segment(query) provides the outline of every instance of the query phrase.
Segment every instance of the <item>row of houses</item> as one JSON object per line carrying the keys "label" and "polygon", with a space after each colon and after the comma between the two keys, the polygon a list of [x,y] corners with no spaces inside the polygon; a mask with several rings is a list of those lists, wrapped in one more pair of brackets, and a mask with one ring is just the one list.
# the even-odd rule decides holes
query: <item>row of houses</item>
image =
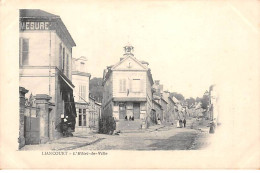
{"label": "row of houses", "polygon": [[20,22],[19,35],[19,70],[20,114],[19,139],[19,148],[26,144],[30,144],[45,143],[46,141],[56,139],[62,137],[67,130],[78,132],[79,131],[87,131],[98,128],[98,120],[101,115],[101,103],[99,103],[89,94],[89,81],[92,75],[87,72],[86,61],[88,60],[84,57],[76,58],[72,58],[72,48],[77,46],[62,20],[59,16],[37,9],[21,9],[19,21]]}
{"label": "row of houses", "polygon": [[148,62],[137,59],[134,55],[134,47],[130,45],[124,46],[124,53],[119,62],[106,68],[103,74],[103,88],[104,86],[102,105],[102,117],[112,117],[116,122],[116,130],[122,131],[132,129],[147,128],[152,125],[160,123],[167,123],[174,124],[175,120],[184,118],[184,114],[182,112],[182,107],[179,101],[174,97],[170,96],[169,92],[163,90],[163,85],[161,85],[159,80],[153,80],[152,74]]}

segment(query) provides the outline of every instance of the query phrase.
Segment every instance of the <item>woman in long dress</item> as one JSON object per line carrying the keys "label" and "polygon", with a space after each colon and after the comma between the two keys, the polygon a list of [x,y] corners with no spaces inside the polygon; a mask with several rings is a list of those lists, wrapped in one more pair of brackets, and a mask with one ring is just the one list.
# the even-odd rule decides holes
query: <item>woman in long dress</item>
{"label": "woman in long dress", "polygon": [[180,128],[179,120],[177,120],[177,128]]}

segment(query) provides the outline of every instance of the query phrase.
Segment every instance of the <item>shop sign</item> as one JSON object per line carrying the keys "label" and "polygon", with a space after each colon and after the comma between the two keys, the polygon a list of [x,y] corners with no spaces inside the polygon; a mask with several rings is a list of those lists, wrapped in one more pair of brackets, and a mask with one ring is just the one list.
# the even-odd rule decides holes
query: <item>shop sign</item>
{"label": "shop sign", "polygon": [[49,30],[50,28],[50,22],[42,21],[23,21],[21,22],[20,23],[20,30]]}

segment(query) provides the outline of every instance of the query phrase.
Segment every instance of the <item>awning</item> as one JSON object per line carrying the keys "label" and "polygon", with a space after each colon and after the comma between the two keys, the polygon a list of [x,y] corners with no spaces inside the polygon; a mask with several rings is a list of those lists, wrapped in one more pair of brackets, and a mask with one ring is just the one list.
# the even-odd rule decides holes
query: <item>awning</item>
{"label": "awning", "polygon": [[61,74],[59,75],[68,86],[72,89],[75,87],[68,79],[66,79],[65,75],[64,78]]}
{"label": "awning", "polygon": [[114,100],[112,101],[128,102],[126,101],[136,102],[140,102],[147,101],[147,99],[146,98],[134,97],[116,97],[112,99]]}
{"label": "awning", "polygon": [[67,123],[72,125],[71,126],[72,130],[76,129],[75,128],[75,125],[76,111],[74,99],[73,92],[74,85],[71,83],[70,85],[70,81],[67,81],[65,76],[65,78],[61,75],[59,75],[59,80],[60,90],[62,97],[63,102],[64,100],[64,114],[67,120]]}

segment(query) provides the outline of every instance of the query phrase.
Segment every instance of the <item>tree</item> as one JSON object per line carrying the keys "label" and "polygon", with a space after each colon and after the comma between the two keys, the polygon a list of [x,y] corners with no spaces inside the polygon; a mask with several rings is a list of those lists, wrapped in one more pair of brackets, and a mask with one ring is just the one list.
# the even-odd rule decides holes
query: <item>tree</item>
{"label": "tree", "polygon": [[198,97],[197,96],[195,101],[197,102],[201,102],[201,98]]}
{"label": "tree", "polygon": [[187,104],[188,102],[188,107],[190,107],[190,106],[195,104],[195,99],[191,97],[187,99],[186,100]]}
{"label": "tree", "polygon": [[202,106],[200,106],[204,109],[208,109],[207,108],[209,104],[209,96],[207,95],[203,95],[203,98],[201,100]]}
{"label": "tree", "polygon": [[174,97],[180,101],[184,101],[185,99],[183,95],[179,93],[175,92],[171,92],[173,93],[170,93],[170,97],[174,96]]}
{"label": "tree", "polygon": [[90,83],[89,88],[92,98],[93,96],[95,100],[99,102],[102,102],[103,94],[102,78],[94,78],[90,80]]}

